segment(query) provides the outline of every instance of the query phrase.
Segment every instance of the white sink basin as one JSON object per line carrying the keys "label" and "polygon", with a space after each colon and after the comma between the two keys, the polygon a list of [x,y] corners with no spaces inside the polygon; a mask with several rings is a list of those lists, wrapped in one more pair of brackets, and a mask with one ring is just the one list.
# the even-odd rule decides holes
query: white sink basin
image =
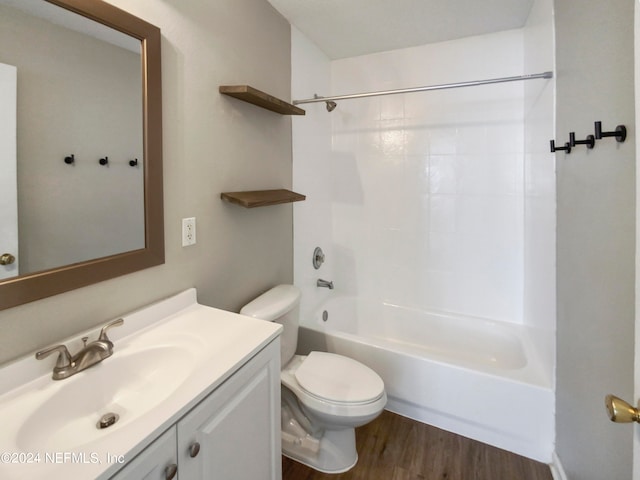
{"label": "white sink basin", "polygon": [[[126,427],[128,423],[157,406],[177,389],[195,366],[195,358],[185,346],[162,346],[148,348],[125,355],[111,357],[61,382],[60,388],[42,403],[26,420],[17,433],[17,446],[25,451],[51,451],[58,450],[69,451],[102,439],[113,430]],[[98,429],[97,424],[101,417],[108,413],[115,413],[120,417],[116,423],[105,429]]]}
{"label": "white sink basin", "polygon": [[[0,479],[92,478],[102,480],[110,477],[122,466],[108,459],[130,460],[159,435],[219,385],[252,356],[277,337],[281,329],[279,325],[197,304],[195,289],[191,289],[124,317],[124,325],[108,333],[114,344],[114,354],[99,363],[66,379],[55,381],[51,378],[55,355],[39,362],[32,355],[0,369],[0,453],[9,453],[0,460]],[[97,337],[97,330],[64,341],[72,353],[76,353],[81,345],[80,337],[87,335],[92,339]],[[99,429],[96,424],[106,413],[116,413],[120,418],[107,428]]]}

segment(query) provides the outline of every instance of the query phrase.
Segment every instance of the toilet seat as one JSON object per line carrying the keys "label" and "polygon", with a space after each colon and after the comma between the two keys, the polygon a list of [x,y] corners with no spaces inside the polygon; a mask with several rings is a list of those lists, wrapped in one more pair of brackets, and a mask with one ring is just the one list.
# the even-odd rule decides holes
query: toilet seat
{"label": "toilet seat", "polygon": [[292,390],[302,404],[321,413],[331,415],[352,417],[365,416],[381,411],[386,403],[386,396],[382,379],[373,370],[357,361],[337,354],[322,352],[312,352],[307,356],[295,356],[285,367],[280,374],[283,385]]}
{"label": "toilet seat", "polygon": [[379,398],[384,388],[384,384],[381,378],[372,370],[356,360],[336,354],[321,352],[311,352],[305,359],[295,372],[296,379],[301,387],[307,392],[319,398],[338,403],[358,404],[371,402]]}

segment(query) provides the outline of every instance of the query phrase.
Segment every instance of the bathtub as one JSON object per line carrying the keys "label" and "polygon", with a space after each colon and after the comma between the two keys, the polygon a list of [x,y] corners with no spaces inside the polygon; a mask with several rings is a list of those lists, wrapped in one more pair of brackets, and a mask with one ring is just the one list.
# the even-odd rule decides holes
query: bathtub
{"label": "bathtub", "polygon": [[549,337],[522,325],[463,316],[426,312],[393,305],[368,302],[352,297],[334,297],[301,320],[298,353],[304,354],[314,350],[329,351],[354,358],[372,368],[383,378],[388,397],[387,410],[546,463],[551,462],[554,445],[554,398],[551,361],[553,350]]}

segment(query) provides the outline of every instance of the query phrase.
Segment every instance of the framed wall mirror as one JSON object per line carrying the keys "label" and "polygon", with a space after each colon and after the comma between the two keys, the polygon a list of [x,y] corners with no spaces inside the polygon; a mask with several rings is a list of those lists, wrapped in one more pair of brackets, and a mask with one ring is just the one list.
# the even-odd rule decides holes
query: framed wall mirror
{"label": "framed wall mirror", "polygon": [[162,151],[161,62],[160,29],[101,0],[0,0],[0,181],[0,310],[12,307],[164,263]]}

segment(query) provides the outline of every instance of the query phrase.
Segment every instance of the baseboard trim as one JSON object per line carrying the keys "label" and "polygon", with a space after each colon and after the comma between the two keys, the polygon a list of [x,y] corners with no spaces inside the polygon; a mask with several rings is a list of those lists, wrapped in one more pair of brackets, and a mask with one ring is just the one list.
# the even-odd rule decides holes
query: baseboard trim
{"label": "baseboard trim", "polygon": [[551,470],[552,475],[554,480],[569,480],[563,468],[560,460],[556,453],[557,452],[553,452],[552,457],[552,463],[549,465]]}

